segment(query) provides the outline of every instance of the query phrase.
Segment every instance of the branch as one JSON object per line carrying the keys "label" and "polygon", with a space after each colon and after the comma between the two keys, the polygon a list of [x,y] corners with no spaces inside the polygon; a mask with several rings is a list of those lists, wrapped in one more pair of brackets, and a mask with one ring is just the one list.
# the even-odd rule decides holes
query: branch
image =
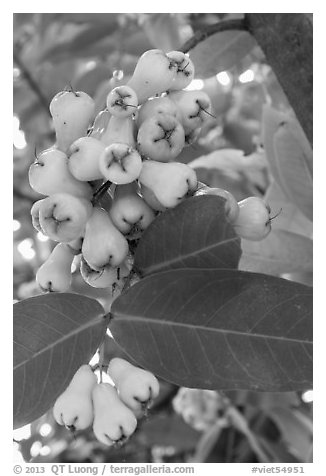
{"label": "branch", "polygon": [[20,57],[17,51],[14,50],[13,57],[14,61],[21,71],[27,82],[31,90],[34,92],[43,108],[45,109],[49,117],[51,117],[50,111],[48,106],[49,106],[47,98],[44,95],[36,81],[32,76],[28,69],[23,62]]}
{"label": "branch", "polygon": [[209,25],[203,29],[198,31],[187,41],[184,44],[179,50],[185,53],[194,48],[198,44],[214,34],[225,31],[234,30],[246,30],[246,26],[244,20],[245,19],[229,19],[231,20],[222,21],[215,24]]}

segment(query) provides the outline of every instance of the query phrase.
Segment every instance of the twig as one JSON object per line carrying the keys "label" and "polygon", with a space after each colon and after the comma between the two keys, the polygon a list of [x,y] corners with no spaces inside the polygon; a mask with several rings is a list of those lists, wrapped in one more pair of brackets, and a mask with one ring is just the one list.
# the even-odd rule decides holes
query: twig
{"label": "twig", "polygon": [[205,40],[209,37],[217,33],[225,31],[234,30],[246,30],[246,26],[243,19],[229,19],[231,20],[222,21],[208,26],[201,30],[198,30],[189,40],[185,42],[183,46],[179,50],[185,53],[189,51],[195,47],[199,43]]}
{"label": "twig", "polygon": [[40,103],[46,111],[47,114],[50,118],[51,116],[49,109],[49,106],[47,98],[44,95],[36,81],[31,74],[26,66],[21,59],[17,51],[14,50],[13,57],[14,61],[20,69],[28,84],[37,97]]}

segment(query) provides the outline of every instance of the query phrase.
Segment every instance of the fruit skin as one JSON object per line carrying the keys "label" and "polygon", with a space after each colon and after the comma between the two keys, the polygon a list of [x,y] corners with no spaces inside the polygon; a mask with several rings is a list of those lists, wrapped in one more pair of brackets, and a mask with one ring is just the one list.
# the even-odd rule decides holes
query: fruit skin
{"label": "fruit skin", "polygon": [[149,406],[153,399],[157,397],[159,393],[159,383],[155,376],[150,372],[142,369],[133,365],[124,359],[120,358],[113,358],[110,362],[108,370],[108,373],[117,387],[119,396],[123,403],[127,405],[138,417],[142,415],[144,405]]}
{"label": "fruit skin", "polygon": [[52,251],[50,255],[37,271],[36,276],[36,280],[43,292],[64,292],[70,289],[72,279],[71,272],[71,267],[73,259],[75,255],[69,246],[63,243],[59,243]]}
{"label": "fruit skin", "polygon": [[56,133],[57,143],[57,147],[64,152],[66,152],[69,146],[80,137],[86,136],[89,125],[95,113],[95,104],[93,99],[84,92],[78,91],[62,91],[55,95],[51,102],[49,107]]}
{"label": "fruit skin", "polygon": [[44,195],[51,195],[57,193],[68,193],[79,197],[90,198],[92,195],[92,189],[89,184],[79,181],[70,173],[68,165],[68,156],[63,152],[53,147],[42,152],[34,163],[29,167],[29,182],[32,188],[37,192]]}
{"label": "fruit skin", "polygon": [[57,193],[44,199],[40,207],[39,216],[40,225],[46,235],[55,241],[64,242],[66,243],[83,236],[87,220],[90,218],[93,208],[90,201],[82,198],[76,197],[67,193]]}
{"label": "fruit skin", "polygon": [[178,118],[184,129],[186,134],[188,134],[192,131],[202,126],[209,118],[211,103],[209,96],[203,91],[172,91],[168,96],[176,105],[179,111]]}
{"label": "fruit skin", "polygon": [[108,125],[106,129],[101,136],[101,141],[107,146],[108,146],[114,143],[122,143],[130,146],[134,148],[136,144],[135,137],[135,121],[130,117],[119,117],[111,116]]}
{"label": "fruit skin", "polygon": [[130,116],[136,112],[138,104],[138,100],[137,96],[135,92],[131,87],[124,85],[118,86],[111,90],[107,97],[106,103],[108,111],[113,115],[121,118]]}
{"label": "fruit skin", "polygon": [[237,203],[239,206],[239,214],[233,225],[236,232],[241,238],[247,239],[253,241],[259,241],[265,238],[271,232],[271,226],[270,207],[259,197],[249,197]]}
{"label": "fruit skin", "polygon": [[195,192],[197,185],[197,179],[195,171],[186,164],[176,162],[164,163],[149,160],[144,162],[141,173],[139,178],[139,182],[147,187],[152,191],[159,202],[167,208],[172,208],[182,201],[188,193]]}
{"label": "fruit skin", "polygon": [[151,99],[147,101],[140,107],[138,111],[138,115],[136,121],[138,129],[144,121],[154,115],[161,113],[171,115],[177,118],[178,110],[176,105],[167,95],[162,97],[156,97]]}
{"label": "fruit skin", "polygon": [[137,141],[137,147],[141,155],[160,162],[168,162],[176,158],[182,150],[185,144],[185,133],[183,128],[179,121],[173,116],[168,114],[158,113],[155,115],[150,117],[143,122],[138,130]]}
{"label": "fruit skin", "polygon": [[121,185],[116,187],[113,202],[109,211],[110,218],[116,227],[129,239],[135,239],[139,238],[144,230],[148,227],[155,217],[155,213],[145,201],[134,191],[129,189],[128,185]]}
{"label": "fruit skin", "polygon": [[189,56],[184,53],[180,51],[172,51],[167,53],[168,58],[174,61],[177,66],[176,74],[172,83],[169,89],[170,91],[175,90],[181,90],[185,88],[190,84],[194,77],[195,70],[194,65],[192,61]]}
{"label": "fruit skin", "polygon": [[75,256],[79,255],[81,252],[82,245],[84,237],[82,236],[79,237],[66,243],[69,247],[74,255]]}
{"label": "fruit skin", "polygon": [[122,289],[124,282],[124,278],[129,275],[130,269],[124,261],[119,267],[106,266],[99,270],[96,270],[90,267],[86,260],[82,257],[80,263],[80,272],[82,277],[87,284],[95,288],[117,288]]}
{"label": "fruit skin", "polygon": [[174,79],[177,68],[176,64],[168,58],[164,52],[158,49],[151,49],[142,54],[138,61],[133,74],[127,85],[133,89],[137,96],[139,105],[143,103],[150,97],[161,94],[169,89]]}
{"label": "fruit skin", "polygon": [[93,181],[102,178],[102,175],[99,169],[98,164],[99,157],[105,148],[105,145],[100,140],[90,137],[85,136],[78,139],[72,143],[67,152],[69,170],[75,178],[81,181]]}
{"label": "fruit skin", "polygon": [[103,134],[107,128],[111,115],[107,109],[104,109],[98,113],[94,120],[90,133],[88,134],[89,136],[100,140]]}
{"label": "fruit skin", "polygon": [[142,167],[142,160],[140,154],[136,151],[137,150],[126,144],[120,143],[114,143],[105,148],[99,157],[98,165],[103,177],[108,180],[116,184],[127,184],[132,182],[139,177]]}
{"label": "fruit skin", "polygon": [[31,208],[30,212],[31,214],[32,224],[34,228],[38,231],[42,233],[44,233],[43,229],[41,227],[39,219],[39,215],[40,207],[44,199],[39,199],[41,200],[36,201]]}
{"label": "fruit skin", "polygon": [[92,390],[97,384],[97,379],[89,365],[82,365],[74,375],[67,389],[59,396],[54,405],[53,410],[54,417],[58,424],[64,425],[69,429],[73,431],[86,429],[92,424],[94,415],[92,397]]}
{"label": "fruit skin", "polygon": [[140,193],[142,197],[149,206],[154,210],[160,212],[166,211],[166,207],[162,205],[156,197],[152,190],[144,185],[145,184],[140,184]]}
{"label": "fruit skin", "polygon": [[93,430],[96,438],[103,443],[110,446],[116,443],[124,441],[132,435],[136,429],[137,425],[137,419],[131,410],[121,401],[115,388],[111,385],[107,383],[99,383],[93,388],[92,395],[94,410]]}
{"label": "fruit skin", "polygon": [[89,265],[95,270],[99,270],[108,265],[113,267],[117,267],[124,261],[128,254],[129,248],[127,240],[113,224],[108,214],[104,209],[95,207],[93,212],[86,225],[85,234],[82,249],[83,256]]}
{"label": "fruit skin", "polygon": [[198,191],[195,192],[194,196],[209,195],[213,195],[220,196],[226,200],[225,211],[227,218],[230,223],[234,223],[237,219],[239,214],[239,206],[237,201],[231,193],[226,190],[219,188],[212,188],[204,184],[200,183],[199,186]]}

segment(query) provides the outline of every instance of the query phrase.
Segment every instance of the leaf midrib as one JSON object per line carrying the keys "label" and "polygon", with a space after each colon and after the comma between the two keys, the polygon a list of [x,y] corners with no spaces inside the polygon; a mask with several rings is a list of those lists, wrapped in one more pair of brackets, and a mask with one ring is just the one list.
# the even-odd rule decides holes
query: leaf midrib
{"label": "leaf midrib", "polygon": [[258,338],[281,341],[298,343],[308,345],[312,345],[312,341],[307,341],[285,337],[280,336],[276,336],[266,335],[259,333],[253,333],[236,331],[234,330],[218,329],[210,327],[210,328],[201,325],[187,324],[178,322],[170,321],[164,321],[158,320],[151,318],[145,318],[141,316],[129,315],[124,315],[116,313],[113,313],[113,318],[111,322],[114,322],[114,319],[117,318],[121,320],[134,322],[138,320],[138,321],[146,323],[150,323],[154,325],[163,325],[188,328],[195,329],[196,331],[200,330],[208,332],[214,332],[219,333],[224,335],[227,334],[236,335],[244,337],[249,337],[247,336]]}
{"label": "leaf midrib", "polygon": [[[47,352],[58,345],[59,345],[73,337],[77,334],[81,333],[89,328],[94,327],[100,323],[101,319],[105,320],[104,319],[104,315],[98,315],[94,319],[87,322],[75,329],[71,331],[67,334],[61,337],[60,339],[53,342],[47,346],[43,348],[37,352],[30,358],[26,359],[18,364],[19,365],[14,366],[14,371],[25,365],[26,363],[31,361],[43,354]],[[14,344],[19,345],[19,343],[14,340]]]}
{"label": "leaf midrib", "polygon": [[[223,241],[216,242],[210,245],[191,252],[186,254],[180,255],[174,258],[172,258],[163,262],[161,261],[157,264],[150,266],[144,267],[144,272],[147,274],[157,271],[169,269],[170,266],[174,264],[185,260],[191,257],[195,257],[212,249],[218,247],[226,245],[231,242],[237,242],[239,239],[238,235]],[[225,269],[225,265],[223,268],[208,268],[211,269]],[[238,247],[241,252],[241,248],[239,245]],[[182,267],[178,269],[183,269]]]}

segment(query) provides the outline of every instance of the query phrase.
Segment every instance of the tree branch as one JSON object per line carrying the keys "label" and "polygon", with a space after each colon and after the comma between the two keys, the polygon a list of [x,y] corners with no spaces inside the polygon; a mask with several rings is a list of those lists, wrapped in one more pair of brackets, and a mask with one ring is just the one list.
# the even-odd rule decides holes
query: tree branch
{"label": "tree branch", "polygon": [[184,44],[179,50],[185,53],[189,51],[195,47],[199,43],[205,40],[209,37],[217,33],[225,31],[234,30],[245,30],[246,26],[243,19],[229,19],[231,20],[222,21],[208,26],[201,30],[199,30],[187,41]]}
{"label": "tree branch", "polygon": [[31,74],[21,59],[17,51],[15,50],[14,49],[13,56],[14,61],[21,71],[21,72],[25,78],[31,90],[34,92],[43,108],[45,109],[49,117],[51,117],[50,111],[49,110],[49,106],[47,98],[44,95],[36,81]]}

